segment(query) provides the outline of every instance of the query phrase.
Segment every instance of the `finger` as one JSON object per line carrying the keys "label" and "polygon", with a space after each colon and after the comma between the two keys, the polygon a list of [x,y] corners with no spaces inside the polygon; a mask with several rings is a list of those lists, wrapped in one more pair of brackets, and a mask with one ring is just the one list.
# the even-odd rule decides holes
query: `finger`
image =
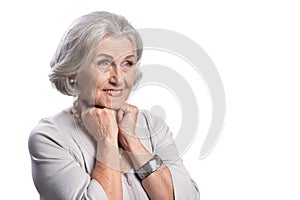
{"label": "finger", "polygon": [[90,117],[92,112],[92,108],[87,107],[87,109],[86,107],[83,111],[82,109],[81,117],[84,122],[86,122],[88,117],[89,119]]}
{"label": "finger", "polygon": [[83,111],[87,109],[88,108],[89,108],[88,104],[86,100],[79,100],[78,102],[79,106],[81,109],[81,111]]}
{"label": "finger", "polygon": [[92,121],[96,120],[98,115],[97,110],[95,107],[87,107],[86,109],[82,111],[82,116],[84,116],[86,120]]}
{"label": "finger", "polygon": [[122,108],[118,110],[117,115],[117,122],[120,123],[123,119],[125,113],[123,109]]}

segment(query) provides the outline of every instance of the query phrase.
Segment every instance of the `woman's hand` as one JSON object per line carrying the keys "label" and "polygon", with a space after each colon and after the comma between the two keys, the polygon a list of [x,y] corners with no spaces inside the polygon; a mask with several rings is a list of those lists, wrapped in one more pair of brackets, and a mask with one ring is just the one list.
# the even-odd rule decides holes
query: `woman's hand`
{"label": "woman's hand", "polygon": [[131,135],[135,133],[136,124],[138,112],[139,111],[137,107],[129,104],[126,104],[120,108],[117,113],[117,117],[118,125],[119,129],[122,134],[127,134]]}
{"label": "woman's hand", "polygon": [[98,143],[103,142],[104,139],[114,145],[117,145],[118,141],[118,127],[116,121],[116,111],[110,109],[104,108],[88,107],[82,111],[81,117],[84,123],[86,128],[93,136],[97,142]]}
{"label": "woman's hand", "polygon": [[141,141],[137,136],[135,131],[138,113],[138,108],[134,106],[129,104],[125,104],[122,108],[118,110],[117,114],[117,118],[119,130],[119,141],[122,146],[125,150],[132,163],[134,168],[136,169],[140,167],[152,158],[153,156],[143,145]]}
{"label": "woman's hand", "polygon": [[118,128],[116,120],[116,111],[110,109],[104,108],[88,107],[86,108],[82,107],[81,118],[84,123],[87,130],[92,134],[96,141],[96,160],[92,174],[92,179],[98,181],[105,191],[109,199],[122,199],[122,178],[121,176],[122,172],[120,158],[118,147]]}
{"label": "woman's hand", "polygon": [[129,104],[125,104],[124,106],[120,108],[117,112],[117,119],[119,131],[119,141],[123,147],[126,151],[130,151],[130,147],[136,146],[136,143],[139,143],[139,140],[136,135],[135,131],[137,118],[138,112],[138,108],[135,106]]}
{"label": "woman's hand", "polygon": [[[148,151],[143,145],[141,141],[137,136],[135,132],[136,125],[138,112],[138,108],[132,105],[126,104],[117,112],[117,118],[119,130],[119,141],[126,151],[132,163],[134,168],[137,169],[141,167],[153,157],[153,154]],[[174,199],[174,192],[171,174],[168,167],[164,163],[161,167],[145,179],[142,182],[143,187],[151,199]]]}
{"label": "woman's hand", "polygon": [[89,107],[82,111],[81,116],[87,130],[93,136],[96,141],[96,159],[102,163],[101,165],[108,167],[117,171],[121,171],[120,160],[118,145],[118,128],[116,120],[116,111],[110,109],[104,108]]}

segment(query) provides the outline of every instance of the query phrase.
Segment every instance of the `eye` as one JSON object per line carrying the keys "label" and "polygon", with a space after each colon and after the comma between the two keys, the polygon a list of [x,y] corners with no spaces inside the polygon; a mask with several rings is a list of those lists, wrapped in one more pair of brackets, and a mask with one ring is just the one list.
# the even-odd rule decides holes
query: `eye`
{"label": "eye", "polygon": [[109,66],[110,64],[111,63],[107,60],[101,60],[99,61],[98,61],[97,65],[102,68],[105,68]]}
{"label": "eye", "polygon": [[135,64],[133,62],[129,61],[125,61],[122,66],[126,68],[129,68],[133,66]]}

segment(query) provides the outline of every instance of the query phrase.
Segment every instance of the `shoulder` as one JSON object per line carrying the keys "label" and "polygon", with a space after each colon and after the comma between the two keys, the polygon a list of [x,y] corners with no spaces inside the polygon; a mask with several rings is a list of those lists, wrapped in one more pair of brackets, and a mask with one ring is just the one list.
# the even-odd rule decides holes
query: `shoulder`
{"label": "shoulder", "polygon": [[156,132],[166,127],[167,126],[164,120],[163,120],[158,116],[151,113],[150,111],[146,110],[142,109],[144,110],[140,110],[138,116],[137,125],[143,127],[147,127],[152,133],[152,131],[156,131]]}
{"label": "shoulder", "polygon": [[[174,139],[172,133],[167,125],[164,120],[157,116],[146,110],[141,110],[139,114],[140,121],[137,123],[144,123],[143,125],[137,124],[137,128],[141,127],[145,127],[144,129],[142,128],[136,131],[142,142],[147,149],[153,153],[157,154],[166,162],[172,161],[172,162],[178,158],[178,153]],[[143,131],[148,133],[148,135],[142,135]]]}
{"label": "shoulder", "polygon": [[40,149],[40,148],[45,146],[46,145],[53,146],[66,147],[68,142],[68,136],[66,133],[70,132],[69,131],[65,129],[69,129],[73,126],[67,125],[68,123],[72,123],[72,121],[67,111],[63,111],[61,112],[48,118],[44,118],[40,120],[38,124],[32,130],[29,137],[28,142],[29,150],[32,151],[36,149]]}
{"label": "shoulder", "polygon": [[137,122],[136,127],[136,132],[140,138],[142,138],[147,141],[147,140],[151,142],[154,146],[158,145],[161,141],[165,140],[170,137],[172,137],[172,133],[169,130],[169,128],[163,119],[162,119],[158,116],[151,113],[150,111],[146,110],[140,110],[139,113]]}

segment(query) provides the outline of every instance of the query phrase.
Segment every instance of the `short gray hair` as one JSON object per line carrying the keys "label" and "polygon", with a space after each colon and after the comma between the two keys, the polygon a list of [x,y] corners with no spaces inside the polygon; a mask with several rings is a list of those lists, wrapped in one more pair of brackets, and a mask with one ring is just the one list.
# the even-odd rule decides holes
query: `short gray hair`
{"label": "short gray hair", "polygon": [[[79,92],[70,79],[77,74],[81,66],[88,64],[93,53],[93,50],[100,41],[106,36],[115,37],[119,37],[123,36],[128,38],[134,45],[138,64],[142,55],[143,47],[142,40],[139,34],[126,19],[122,16],[106,12],[93,12],[83,16],[74,21],[63,37],[50,63],[52,69],[49,75],[49,79],[57,90],[64,94],[75,96],[79,94]],[[137,65],[136,76],[136,83],[142,77]]]}

